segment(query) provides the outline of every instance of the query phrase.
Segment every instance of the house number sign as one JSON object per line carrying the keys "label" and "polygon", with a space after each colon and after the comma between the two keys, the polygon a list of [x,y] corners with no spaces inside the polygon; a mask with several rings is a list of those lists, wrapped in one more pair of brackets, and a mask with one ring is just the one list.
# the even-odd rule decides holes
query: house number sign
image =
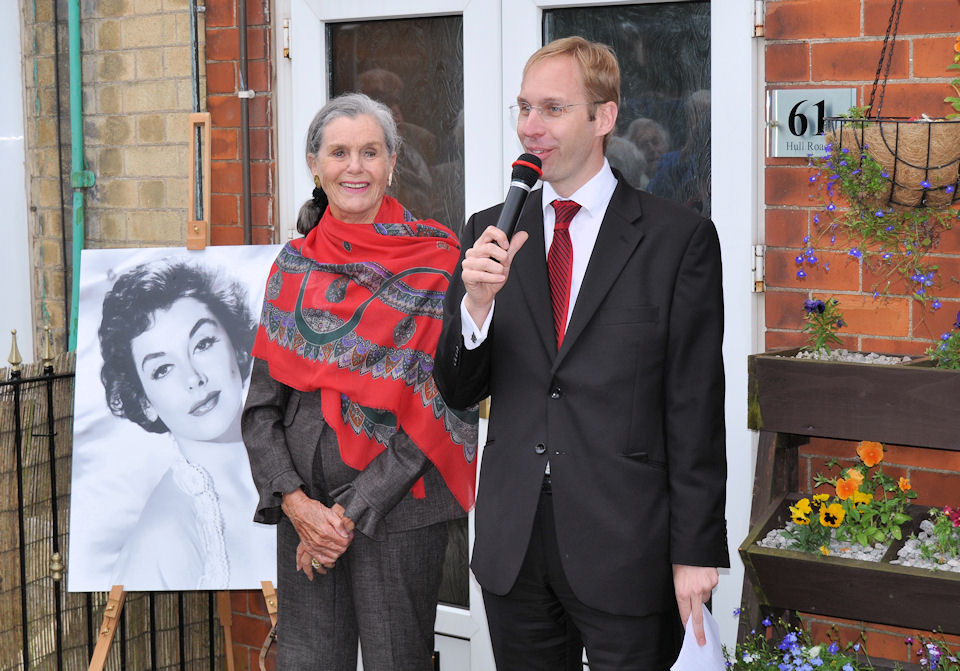
{"label": "house number sign", "polygon": [[823,155],[825,145],[824,134],[826,117],[846,114],[850,108],[856,104],[856,88],[827,88],[823,89],[778,89],[769,91],[768,106],[768,123],[769,131],[768,152],[770,157],[800,157]]}

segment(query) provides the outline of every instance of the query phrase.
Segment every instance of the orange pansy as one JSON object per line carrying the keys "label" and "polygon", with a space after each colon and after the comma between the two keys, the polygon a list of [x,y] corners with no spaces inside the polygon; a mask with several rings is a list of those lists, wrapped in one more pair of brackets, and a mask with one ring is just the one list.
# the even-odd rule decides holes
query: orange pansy
{"label": "orange pansy", "polygon": [[836,483],[837,497],[842,500],[845,500],[857,491],[858,491],[858,485],[854,482],[850,480],[838,479]]}
{"label": "orange pansy", "polygon": [[873,441],[861,441],[857,448],[857,454],[868,468],[872,467],[881,462],[883,458],[883,444]]}
{"label": "orange pansy", "polygon": [[846,471],[845,475],[846,479],[850,481],[855,483],[858,488],[863,482],[864,477],[862,473],[858,470],[854,468],[851,468]]}
{"label": "orange pansy", "polygon": [[900,490],[905,492],[910,490],[912,487],[908,478],[904,477],[900,477],[898,482]]}
{"label": "orange pansy", "polygon": [[954,48],[956,53],[960,53],[960,36],[958,36],[956,40]]}

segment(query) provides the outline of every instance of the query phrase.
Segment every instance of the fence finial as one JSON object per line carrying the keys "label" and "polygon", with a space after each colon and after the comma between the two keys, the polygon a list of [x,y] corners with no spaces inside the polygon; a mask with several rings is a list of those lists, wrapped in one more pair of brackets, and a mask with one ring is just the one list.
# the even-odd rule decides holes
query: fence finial
{"label": "fence finial", "polygon": [[16,329],[11,329],[12,343],[9,358],[8,356],[8,361],[15,372],[19,370],[23,360],[18,349],[16,335]]}
{"label": "fence finial", "polygon": [[42,362],[45,368],[52,367],[53,360],[52,339],[51,330],[49,326],[44,326],[44,345],[42,358]]}

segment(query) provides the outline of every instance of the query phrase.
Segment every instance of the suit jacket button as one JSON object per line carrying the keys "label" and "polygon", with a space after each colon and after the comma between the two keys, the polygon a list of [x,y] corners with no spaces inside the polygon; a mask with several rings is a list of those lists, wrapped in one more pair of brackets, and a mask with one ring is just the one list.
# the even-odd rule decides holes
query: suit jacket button
{"label": "suit jacket button", "polygon": [[535,446],[534,450],[536,454],[541,455],[546,453],[546,447],[543,443],[539,443]]}
{"label": "suit jacket button", "polygon": [[558,387],[552,387],[550,394],[550,399],[560,399],[562,396],[562,390]]}

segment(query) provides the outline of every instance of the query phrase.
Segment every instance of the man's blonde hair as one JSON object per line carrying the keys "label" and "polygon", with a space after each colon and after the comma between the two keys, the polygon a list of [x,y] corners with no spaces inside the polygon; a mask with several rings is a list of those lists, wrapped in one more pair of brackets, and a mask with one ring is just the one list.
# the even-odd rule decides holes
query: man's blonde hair
{"label": "man's blonde hair", "polygon": [[[613,102],[620,108],[620,72],[617,59],[612,49],[608,45],[589,41],[577,35],[558,39],[548,43],[532,54],[524,66],[523,74],[524,78],[532,66],[548,58],[560,56],[569,56],[578,64],[586,93],[588,98],[587,102]],[[595,119],[595,108],[588,106],[590,120]],[[609,142],[609,133],[604,139],[604,150]]]}

